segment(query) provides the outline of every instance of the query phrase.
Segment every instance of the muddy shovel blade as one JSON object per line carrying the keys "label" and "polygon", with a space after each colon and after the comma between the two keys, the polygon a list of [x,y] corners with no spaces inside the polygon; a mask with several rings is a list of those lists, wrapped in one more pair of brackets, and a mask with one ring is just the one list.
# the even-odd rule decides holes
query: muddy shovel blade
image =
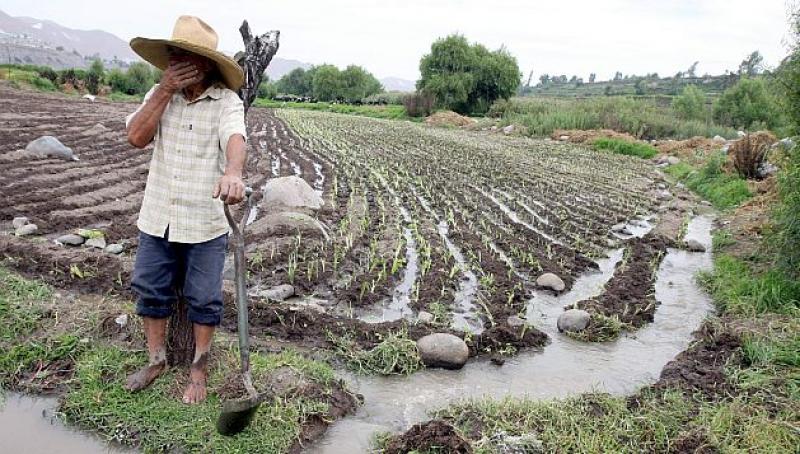
{"label": "muddy shovel blade", "polygon": [[261,402],[257,396],[248,398],[228,401],[223,404],[223,408],[217,422],[217,431],[221,434],[227,436],[236,435],[245,429],[251,422]]}

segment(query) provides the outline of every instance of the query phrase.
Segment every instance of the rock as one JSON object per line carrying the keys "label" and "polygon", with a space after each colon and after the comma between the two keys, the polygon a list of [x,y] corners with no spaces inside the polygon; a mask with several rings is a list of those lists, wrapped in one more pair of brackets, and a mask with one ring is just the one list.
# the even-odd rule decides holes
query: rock
{"label": "rock", "polygon": [[66,160],[78,161],[79,157],[75,156],[72,149],[64,145],[56,138],[52,136],[43,136],[27,144],[25,150],[28,152],[38,157],[54,157]]}
{"label": "rock", "polygon": [[536,282],[537,286],[550,289],[559,292],[563,291],[565,288],[565,284],[562,279],[558,276],[552,273],[545,273],[537,278]]}
{"label": "rock", "polygon": [[632,236],[634,235],[632,231],[626,226],[626,227],[621,230],[622,231],[617,232],[622,235],[627,235]]}
{"label": "rock", "polygon": [[507,318],[506,322],[508,326],[513,327],[519,327],[524,326],[528,323],[525,320],[518,316],[514,315],[512,315]]}
{"label": "rock", "polygon": [[122,314],[115,318],[115,323],[121,327],[125,327],[127,325],[128,321],[128,314]]}
{"label": "rock", "polygon": [[666,189],[667,188],[666,184],[662,183],[658,183],[657,185],[657,189],[662,190]]}
{"label": "rock", "polygon": [[420,311],[417,316],[417,319],[418,323],[429,323],[433,322],[434,318],[434,316],[432,313],[424,311]]}
{"label": "rock", "polygon": [[93,136],[102,134],[111,130],[100,123],[97,123],[92,127],[80,133],[84,136]]}
{"label": "rock", "polygon": [[559,138],[560,141],[567,141],[569,140],[569,136],[567,135],[561,135]]}
{"label": "rock", "polygon": [[326,309],[317,302],[320,301],[310,297],[308,298],[293,297],[284,301],[284,304],[288,305],[290,310],[295,311],[310,310],[319,313],[325,313]]}
{"label": "rock", "polygon": [[106,241],[104,237],[93,237],[93,238],[86,239],[88,240],[84,243],[87,247],[92,247],[100,249],[105,249],[106,245]]}
{"label": "rock", "polygon": [[795,146],[795,142],[790,138],[784,138],[778,142],[778,145],[787,150],[791,149]]}
{"label": "rock", "polygon": [[768,161],[764,161],[758,165],[756,172],[756,177],[760,179],[764,179],[777,172],[778,171],[778,167]]}
{"label": "rock", "polygon": [[737,136],[740,138],[745,137],[747,134],[743,131],[737,131]]}
{"label": "rock", "polygon": [[680,159],[674,156],[670,156],[666,158],[669,165],[675,165],[680,163]]}
{"label": "rock", "polygon": [[57,238],[55,241],[61,245],[78,246],[82,245],[86,240],[85,238],[79,235],[75,234],[66,234]]}
{"label": "rock", "polygon": [[317,237],[322,237],[327,241],[329,236],[324,225],[314,218],[304,213],[288,211],[283,212],[271,213],[258,219],[249,226],[249,233],[255,235],[265,235],[270,236],[274,234],[289,231],[302,233],[304,237],[308,236]]}
{"label": "rock", "polygon": [[622,223],[619,223],[612,226],[611,229],[612,232],[621,232],[626,229],[626,224]]}
{"label": "rock", "polygon": [[718,141],[725,142],[726,140],[725,138],[719,135],[715,135],[712,140],[714,141]]}
{"label": "rock", "polygon": [[94,102],[96,98],[96,96],[91,94],[86,94],[81,98],[85,99],[90,100],[88,101]]}
{"label": "rock", "polygon": [[24,225],[28,224],[29,220],[27,217],[15,217],[12,222],[13,228],[16,229],[20,228]]}
{"label": "rock", "polygon": [[26,236],[34,234],[38,231],[38,227],[34,224],[25,224],[16,229],[15,230],[15,236]]}
{"label": "rock", "polygon": [[124,245],[113,243],[115,244],[110,244],[104,248],[104,252],[111,254],[118,254],[122,253],[124,249]]}
{"label": "rock", "polygon": [[721,149],[722,152],[724,153],[728,153],[729,149],[730,149],[731,145],[730,143],[726,143]]}
{"label": "rock", "polygon": [[466,362],[469,356],[469,349],[466,343],[460,338],[452,334],[446,333],[435,333],[424,336],[417,341],[417,347],[423,363],[428,367],[439,367],[452,370],[462,368]]}
{"label": "rock", "polygon": [[492,131],[493,132],[498,130],[498,127],[496,125],[492,125],[494,126],[491,126],[490,131]]}
{"label": "rock", "polygon": [[288,284],[281,284],[270,288],[256,292],[252,296],[258,297],[272,301],[278,302],[283,301],[295,294],[295,289],[292,285]]}
{"label": "rock", "polygon": [[676,183],[676,188],[681,189],[685,189],[685,185],[684,184],[679,182],[680,183]]}
{"label": "rock", "polygon": [[692,239],[686,241],[685,244],[687,250],[693,252],[705,252],[706,250],[705,246],[696,240]]}
{"label": "rock", "polygon": [[558,318],[557,323],[557,327],[560,332],[578,332],[584,330],[589,324],[591,316],[589,312],[579,309],[569,309],[561,314]]}
{"label": "rock", "polygon": [[670,200],[673,198],[672,194],[668,191],[667,190],[663,190],[658,192],[656,196],[658,200],[662,200],[667,201],[665,200]]}
{"label": "rock", "polygon": [[306,181],[295,175],[291,176],[275,178],[268,181],[264,187],[264,195],[262,203],[267,212],[273,213],[283,211],[291,211],[296,208],[302,209],[319,210],[323,205],[323,199]]}
{"label": "rock", "polygon": [[513,133],[515,128],[513,124],[511,125],[509,125],[502,128],[502,132],[506,135]]}

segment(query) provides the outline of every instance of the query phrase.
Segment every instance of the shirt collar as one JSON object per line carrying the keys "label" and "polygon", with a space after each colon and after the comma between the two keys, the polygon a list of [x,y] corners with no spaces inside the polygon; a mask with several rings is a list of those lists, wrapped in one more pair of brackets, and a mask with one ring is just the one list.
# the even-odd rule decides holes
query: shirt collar
{"label": "shirt collar", "polygon": [[178,94],[180,98],[186,103],[189,104],[197,102],[207,97],[212,99],[217,100],[221,99],[223,95],[222,89],[220,84],[216,83],[206,89],[199,97],[194,100],[190,102],[184,97],[183,93]]}

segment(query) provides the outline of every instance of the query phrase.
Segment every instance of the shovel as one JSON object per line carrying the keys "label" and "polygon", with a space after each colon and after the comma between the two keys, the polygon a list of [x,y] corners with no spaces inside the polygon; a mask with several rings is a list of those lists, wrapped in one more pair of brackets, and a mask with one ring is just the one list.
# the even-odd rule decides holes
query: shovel
{"label": "shovel", "polygon": [[257,410],[262,400],[253,385],[250,369],[249,341],[248,328],[248,304],[245,281],[244,242],[244,230],[251,210],[250,201],[251,188],[246,188],[245,193],[246,200],[243,218],[238,226],[230,212],[228,205],[224,205],[224,212],[232,232],[234,256],[235,287],[236,293],[235,299],[238,313],[238,335],[241,365],[241,375],[248,397],[224,402],[223,407],[216,426],[219,433],[228,436],[234,435],[242,431],[249,425]]}

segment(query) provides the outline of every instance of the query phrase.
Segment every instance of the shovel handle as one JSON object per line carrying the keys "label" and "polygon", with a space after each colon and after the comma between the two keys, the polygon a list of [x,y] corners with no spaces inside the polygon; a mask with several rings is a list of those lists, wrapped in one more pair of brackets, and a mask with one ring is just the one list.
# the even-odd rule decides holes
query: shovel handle
{"label": "shovel handle", "polygon": [[245,191],[245,207],[242,220],[239,225],[233,219],[228,205],[224,204],[224,213],[232,231],[233,241],[236,300],[238,318],[238,334],[241,364],[241,368],[247,390],[251,395],[255,393],[250,376],[250,370],[248,304],[245,279],[244,234],[245,227],[251,210],[250,199],[253,190],[248,187]]}

